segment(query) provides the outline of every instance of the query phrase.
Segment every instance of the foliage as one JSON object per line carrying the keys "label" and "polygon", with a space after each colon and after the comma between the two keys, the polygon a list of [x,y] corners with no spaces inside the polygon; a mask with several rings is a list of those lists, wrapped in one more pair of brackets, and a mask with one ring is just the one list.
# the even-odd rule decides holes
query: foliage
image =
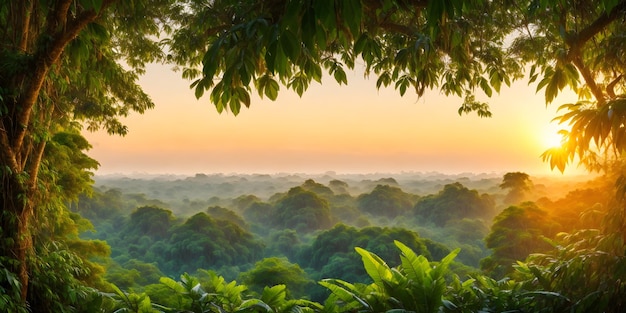
{"label": "foliage", "polygon": [[113,299],[115,302],[114,313],[154,313],[158,312],[153,306],[148,295],[144,294],[128,293],[124,292],[114,285],[110,286],[114,291]]}
{"label": "foliage", "polygon": [[[313,81],[321,83],[324,71],[339,84],[347,84],[346,69],[353,69],[357,63],[363,63],[366,75],[375,74],[377,88],[392,86],[403,96],[410,88],[420,97],[426,89],[439,89],[442,93],[465,98],[459,109],[459,114],[474,112],[483,117],[491,116],[488,104],[476,99],[477,90],[489,97],[528,72],[528,83],[537,82],[537,91],[544,91],[546,103],[550,103],[567,87],[577,92],[580,102],[560,106],[565,113],[556,119],[572,126],[562,131],[564,145],[546,151],[542,157],[561,172],[576,156],[590,168],[597,169],[599,165],[595,148],[620,154],[625,142],[622,128],[624,99],[623,28],[621,22],[626,6],[622,1],[521,1],[512,6],[508,1],[474,1],[461,3],[433,1],[336,1],[322,2],[277,0],[269,1],[217,1],[207,5],[191,1],[182,23],[173,34],[171,59],[182,67],[183,77],[191,80],[197,98],[210,91],[209,98],[219,112],[228,110],[238,115],[242,105],[251,106],[251,89],[256,89],[261,97],[276,99],[281,85],[302,95]],[[199,38],[190,43],[186,38]],[[250,8],[240,12],[237,7]]]}
{"label": "foliage", "polygon": [[[542,155],[552,168],[558,168],[561,172],[576,156],[589,170],[602,170],[602,154],[613,151],[620,155],[623,147],[623,129],[620,125],[624,117],[621,108],[624,102],[625,82],[622,78],[624,73],[623,54],[623,27],[621,19],[626,9],[626,4],[622,1],[602,1],[600,5],[592,1],[588,1],[567,5],[560,5],[556,2],[547,1],[525,14],[526,25],[533,25],[532,32],[517,39],[513,50],[525,61],[532,64],[531,73],[531,80],[540,79],[537,89],[545,89],[546,103],[550,103],[564,87],[568,86],[578,93],[579,102],[560,105],[559,110],[564,113],[555,119],[560,123],[568,125],[568,129],[561,130],[559,134],[563,135],[562,146],[550,149]],[[544,14],[545,9],[562,18],[555,19],[549,14]],[[535,51],[529,51],[531,46],[536,47]]]}
{"label": "foliage", "polygon": [[225,265],[242,264],[256,261],[260,258],[261,248],[252,235],[234,224],[227,221],[218,221],[203,213],[199,213],[186,220],[184,224],[173,227],[170,231],[170,236],[168,240],[168,249],[163,257],[163,263],[162,268],[168,273],[173,273],[181,271],[192,271],[210,266],[214,268]]}
{"label": "foliage", "polygon": [[[157,60],[163,55],[154,39],[162,31],[158,25],[170,1],[164,0],[137,1],[136,5],[114,0],[45,1],[0,1],[0,8],[0,110],[0,186],[2,196],[0,222],[0,255],[7,258],[2,267],[19,277],[19,298],[11,300],[35,311],[44,310],[67,311],[74,305],[82,292],[79,286],[85,272],[98,273],[92,265],[76,263],[75,256],[84,262],[91,256],[83,250],[73,257],[72,245],[78,245],[79,240],[63,233],[53,238],[56,223],[66,226],[67,219],[63,212],[67,203],[77,200],[78,194],[88,190],[91,180],[91,170],[97,167],[97,162],[83,154],[90,146],[78,132],[83,125],[92,130],[103,128],[110,133],[125,134],[127,130],[120,121],[120,117],[151,108],[153,103],[137,84],[138,73],[143,71],[145,63]],[[58,268],[58,276],[39,270],[40,266],[63,267],[63,262],[46,262],[46,258],[65,258],[68,267],[80,267],[77,271]],[[29,284],[32,278],[33,288]]]}
{"label": "foliage", "polygon": [[251,290],[261,294],[265,287],[272,287],[278,285],[285,285],[287,291],[287,295],[293,298],[299,298],[305,296],[313,281],[309,279],[304,271],[296,264],[290,263],[287,259],[283,258],[272,257],[266,258],[256,263],[253,268],[246,272],[240,273],[240,278],[245,285]]}
{"label": "foliage", "polygon": [[504,202],[508,204],[517,204],[525,200],[530,200],[525,198],[526,197],[526,193],[530,191],[532,186],[532,182],[529,175],[525,173],[521,172],[507,172],[503,177],[502,183],[498,186],[502,189],[509,189],[509,193],[505,196]]}
{"label": "foliage", "polygon": [[312,179],[307,179],[301,186],[304,190],[310,191],[330,201],[335,194],[334,193],[331,188],[316,182]]}
{"label": "foliage", "polygon": [[303,243],[302,243],[298,234],[295,230],[291,229],[286,229],[274,232],[269,235],[269,239],[267,243],[267,247],[265,251],[265,255],[282,255],[292,260],[296,258],[296,255],[302,248]]}
{"label": "foliage", "polygon": [[337,179],[334,179],[329,182],[329,188],[336,194],[349,194],[349,187],[348,183],[345,182]]}
{"label": "foliage", "polygon": [[603,219],[607,213],[611,200],[613,197],[611,190],[601,178],[593,182],[593,187],[589,188],[580,188],[567,193],[565,197],[553,201],[543,198],[536,201],[537,205],[544,209],[551,217],[556,222],[560,224],[560,231],[571,232],[583,229],[601,229]]}
{"label": "foliage", "polygon": [[363,194],[357,197],[357,205],[360,210],[376,216],[385,216],[392,218],[405,213],[411,209],[414,205],[413,196],[401,190],[400,188],[388,185],[378,185],[369,193]]}
{"label": "foliage", "polygon": [[443,226],[449,221],[455,219],[484,217],[482,218],[490,218],[495,213],[495,203],[491,196],[485,194],[481,195],[475,190],[471,190],[467,188],[460,183],[457,182],[452,184],[447,184],[437,195],[431,195],[421,198],[414,206],[413,211],[416,216],[427,221],[433,222],[436,226]]}
{"label": "foliage", "polygon": [[443,299],[446,289],[445,275],[447,274],[447,268],[458,252],[456,249],[433,267],[423,255],[418,255],[402,243],[395,240],[395,244],[401,252],[401,265],[397,268],[391,268],[377,255],[360,248],[356,248],[367,272],[373,283],[368,285],[354,285],[338,279],[331,279],[323,280],[320,284],[332,291],[332,298],[340,302],[338,311],[386,312],[392,310],[397,310],[413,312],[439,312],[443,303]]}
{"label": "foliage", "polygon": [[549,218],[547,212],[541,209],[531,202],[527,202],[517,206],[511,206],[504,210],[495,218],[490,232],[485,239],[487,248],[492,249],[492,255],[481,261],[481,268],[489,272],[494,276],[500,278],[512,272],[512,265],[517,261],[525,260],[527,256],[532,253],[546,251],[552,247],[544,238],[552,238],[557,232],[557,224]]}
{"label": "foliage", "polygon": [[254,221],[258,225],[263,225],[261,226],[255,227],[255,224],[251,227],[255,232],[264,234],[270,230],[268,226],[272,226],[274,222],[274,217],[276,212],[276,208],[272,205],[268,203],[258,201],[251,204],[244,210],[243,215],[245,219],[249,221]]}
{"label": "foliage", "polygon": [[186,274],[181,275],[181,280],[177,282],[169,278],[165,277],[161,278],[161,283],[165,285],[178,295],[179,299],[179,306],[171,309],[178,311],[195,312],[203,313],[206,312],[214,312],[218,313],[229,312],[267,312],[272,311],[270,307],[260,299],[243,299],[243,293],[247,288],[242,285],[237,285],[235,281],[227,282],[223,277],[219,276],[212,272],[204,271],[206,278],[201,281],[197,278]]}
{"label": "foliage", "polygon": [[315,193],[308,191],[301,187],[295,187],[290,189],[286,196],[277,202],[274,220],[275,224],[285,228],[292,228],[304,232],[310,232],[319,229],[331,228],[332,224],[329,205],[327,201],[321,198]]}
{"label": "foliage", "polygon": [[555,242],[555,249],[546,253],[530,255],[526,263],[518,264],[518,269],[525,274],[534,278],[542,290],[547,290],[559,295],[546,305],[565,311],[580,312],[590,311],[619,312],[626,308],[626,302],[623,296],[626,291],[626,264],[625,247],[623,235],[619,233],[613,233],[603,234],[596,230],[587,229],[568,234],[563,233]]}
{"label": "foliage", "polygon": [[[420,96],[428,89],[439,87],[446,94],[467,97],[458,112],[476,111],[480,116],[491,116],[487,105],[472,97],[476,88],[489,95],[520,75],[521,66],[507,59],[503,48],[505,36],[512,26],[510,19],[503,18],[504,12],[499,12],[480,0],[458,6],[454,3],[395,1],[367,1],[351,0],[322,2],[300,1],[272,1],[268,3],[257,1],[217,1],[208,6],[193,2],[190,9],[197,14],[189,14],[173,37],[172,59],[183,67],[183,77],[193,80],[192,86],[198,98],[210,89],[210,99],[219,112],[228,110],[238,114],[242,104],[250,106],[250,90],[254,86],[261,97],[276,99],[281,84],[302,95],[312,81],[321,82],[324,71],[340,84],[347,84],[346,69],[353,69],[357,60],[364,63],[366,75],[374,74],[378,77],[376,87],[394,86],[402,96],[411,88]],[[191,43],[183,39],[198,35],[199,41]],[[490,14],[495,21],[482,19],[483,14]],[[248,7],[244,13],[234,7]],[[207,19],[212,21],[210,25],[205,25]]]}
{"label": "foliage", "polygon": [[248,226],[244,220],[235,212],[225,208],[218,206],[214,206],[207,208],[206,212],[210,216],[216,219],[228,221],[235,224],[243,229],[248,229]]}
{"label": "foliage", "polygon": [[175,224],[175,217],[173,216],[171,211],[153,206],[144,206],[138,208],[131,213],[129,222],[126,226],[126,230],[121,239],[131,242],[138,241],[135,238],[147,235],[157,240],[167,238],[168,230]]}
{"label": "foliage", "polygon": [[369,227],[358,229],[340,224],[318,235],[310,246],[304,249],[298,259],[298,263],[305,267],[309,267],[319,271],[318,278],[327,278],[332,277],[355,282],[365,282],[368,276],[358,264],[359,256],[354,252],[354,248],[359,246],[376,253],[387,259],[393,264],[399,264],[400,260],[392,247],[393,240],[398,240],[404,242],[415,251],[430,258],[431,254],[427,246],[427,241],[419,237],[417,233],[402,228],[391,228]]}
{"label": "foliage", "polygon": [[[607,170],[613,157],[620,159],[626,145],[625,133],[624,22],[626,2],[613,0],[590,1],[418,1],[392,0],[298,1],[270,0],[177,1],[161,0],[118,1],[114,0],[0,1],[0,165],[1,210],[0,217],[1,304],[3,309],[66,311],[100,298],[87,287],[100,284],[101,269],[91,259],[106,256],[107,248],[102,242],[84,242],[77,238],[77,229],[87,224],[67,212],[66,206],[91,184],[90,172],[98,164],[83,153],[90,145],[77,133],[81,125],[90,130],[105,128],[109,133],[124,134],[128,132],[119,119],[133,111],[142,112],[154,105],[136,83],[147,62],[166,59],[157,41],[159,34],[168,33],[173,37],[163,41],[169,54],[167,59],[181,66],[183,77],[191,79],[197,98],[210,89],[210,99],[218,111],[240,112],[241,104],[250,105],[252,87],[262,96],[276,100],[281,84],[301,95],[313,81],[321,82],[324,70],[340,84],[347,83],[346,70],[362,62],[366,75],[377,75],[377,88],[394,86],[402,96],[411,88],[421,97],[428,88],[465,98],[458,113],[476,112],[480,116],[490,116],[488,105],[475,96],[480,91],[488,97],[521,76],[526,68],[549,104],[568,86],[579,95],[579,102],[561,105],[557,121],[570,125],[563,132],[562,146],[548,150],[542,157],[560,171],[577,157],[590,170]],[[587,241],[568,238],[564,249],[528,268],[538,281],[557,277],[542,287],[558,290],[519,294],[518,284],[503,285],[514,305],[491,305],[492,297],[484,297],[488,307],[546,309],[541,301],[529,305],[528,299],[552,297],[560,307],[586,310],[593,304],[610,311],[609,302],[614,301],[618,310],[623,308],[616,295],[622,295],[624,206],[616,205],[608,208],[609,221],[598,235]],[[233,261],[237,252],[248,263],[259,254],[250,234],[230,222],[212,219],[203,212],[173,227],[168,219],[155,219],[168,231],[140,223],[129,250],[136,254],[165,252],[171,269],[186,252],[203,266],[205,259]],[[320,187],[312,183],[291,190],[267,210],[278,217],[273,224],[309,232],[331,227],[333,221],[327,200],[306,189]],[[493,202],[459,185],[448,185],[441,194],[423,198],[415,207],[416,214],[440,226],[459,218],[487,217]],[[338,286],[367,296],[349,305],[386,310],[396,306],[371,291],[377,288],[390,288],[409,309],[433,311],[440,301],[438,282],[427,305],[402,297],[411,289],[396,290],[411,273],[391,270],[375,255],[361,251],[370,276],[373,267],[391,275],[374,279],[390,285],[348,285],[338,281]],[[494,228],[493,248],[512,253],[496,238],[509,235],[520,244],[535,243],[540,234],[551,234],[550,223],[532,208],[509,208],[495,223],[525,231],[508,232]],[[581,282],[580,277],[591,277],[596,291],[569,289],[567,277],[544,275],[542,265],[550,275],[557,269],[570,273],[572,281]],[[224,311],[267,307],[256,301],[242,302],[236,297],[209,307]],[[116,293],[127,300],[123,309],[151,311],[147,296],[128,297],[120,291]],[[501,284],[478,278],[479,284],[498,294]],[[445,191],[467,206],[451,205]],[[231,290],[215,278],[214,289]],[[279,286],[267,292],[281,299]],[[528,228],[519,222],[545,223]],[[613,274],[601,271],[596,266],[613,269]],[[588,243],[593,249],[576,250]],[[156,243],[148,234],[158,234]],[[573,303],[574,297],[582,297],[583,301]],[[328,308],[339,304],[327,301]],[[604,249],[612,244],[620,249]],[[347,293],[336,291],[336,298]],[[287,304],[275,307],[291,309]]]}
{"label": "foliage", "polygon": [[131,288],[135,289],[152,284],[158,283],[160,278],[163,274],[158,267],[156,263],[148,263],[135,259],[130,259],[130,260],[120,265],[114,264],[107,269],[106,275],[107,281],[117,286],[122,289],[127,290]]}

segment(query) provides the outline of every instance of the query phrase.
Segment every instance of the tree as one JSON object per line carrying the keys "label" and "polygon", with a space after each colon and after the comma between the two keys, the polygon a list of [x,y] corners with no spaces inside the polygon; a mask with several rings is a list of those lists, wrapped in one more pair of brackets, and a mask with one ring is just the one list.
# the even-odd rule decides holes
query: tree
{"label": "tree", "polygon": [[[358,267],[358,255],[354,252],[354,247],[361,247],[376,253],[395,265],[401,263],[392,244],[394,240],[405,242],[411,248],[427,258],[431,258],[432,254],[428,246],[430,242],[420,237],[416,232],[401,228],[391,228],[369,227],[359,229],[341,224],[337,224],[333,228],[320,233],[311,244],[302,251],[298,263],[305,267],[309,267],[318,270],[321,276],[316,278],[324,278],[333,277],[356,282],[364,282],[366,275],[362,268]],[[445,250],[444,254],[450,252]]]}
{"label": "tree", "polygon": [[274,224],[279,225],[284,228],[290,228],[305,232],[310,232],[319,229],[324,229],[332,227],[332,223],[328,201],[322,198],[315,193],[306,190],[301,187],[293,187],[288,192],[276,205],[275,220]]}
{"label": "tree", "polygon": [[348,183],[345,182],[340,180],[334,179],[329,182],[329,187],[335,194],[340,195],[345,194],[349,194],[349,187]]}
{"label": "tree", "polygon": [[331,188],[328,187],[316,182],[312,179],[307,179],[301,186],[302,188],[306,190],[314,193],[321,197],[322,197],[330,201],[335,195]]}
{"label": "tree", "polygon": [[385,216],[390,218],[394,218],[410,210],[414,206],[413,196],[403,191],[398,187],[386,185],[377,185],[370,193],[364,194],[357,197],[357,203],[359,210],[377,216]]}
{"label": "tree", "polygon": [[485,239],[487,248],[492,249],[492,255],[481,261],[481,268],[496,276],[501,277],[511,272],[513,264],[517,261],[521,261],[525,260],[527,256],[533,253],[548,251],[551,247],[543,238],[551,238],[556,234],[558,224],[551,220],[547,212],[541,209],[531,202],[527,202],[517,206],[511,206],[504,210],[495,218],[490,232]]}
{"label": "tree", "polygon": [[130,214],[130,218],[123,233],[122,240],[133,242],[142,236],[147,235],[157,240],[167,238],[169,229],[175,224],[175,218],[172,212],[168,210],[154,206],[144,206],[138,208]]}
{"label": "tree", "polygon": [[308,278],[305,272],[299,265],[291,263],[285,258],[270,257],[262,260],[255,263],[254,267],[248,271],[240,274],[240,278],[244,284],[252,290],[260,294],[265,287],[271,287],[282,284],[286,285],[291,294],[287,294],[294,299],[306,295],[306,287],[313,284],[313,281]]}
{"label": "tree", "polygon": [[221,266],[232,265],[241,265],[254,262],[260,259],[263,247],[251,234],[237,225],[227,220],[216,220],[204,213],[200,212],[189,218],[183,224],[172,227],[169,231],[170,235],[167,242],[169,248],[166,255],[162,256],[165,266],[160,268],[167,274],[179,273],[183,271],[191,272],[200,269],[216,269]]}
{"label": "tree", "polygon": [[504,175],[502,183],[498,186],[502,189],[509,189],[509,193],[507,194],[505,199],[505,203],[510,204],[516,204],[522,201],[528,199],[525,199],[526,193],[530,191],[532,183],[528,174],[520,172],[509,172]]}
{"label": "tree", "polygon": [[431,222],[440,227],[444,226],[449,220],[468,218],[491,218],[495,213],[495,203],[491,196],[486,194],[480,195],[477,190],[471,190],[457,182],[458,183],[448,184],[437,194],[424,197],[417,202],[413,209],[415,215],[426,220]]}
{"label": "tree", "polygon": [[235,212],[223,207],[217,206],[212,206],[207,208],[206,212],[212,217],[219,220],[223,220],[231,222],[246,230],[248,229],[248,226],[244,220]]}
{"label": "tree", "polygon": [[[160,32],[158,25],[169,1],[163,0],[152,0],[129,2],[112,0],[94,1],[49,0],[41,1],[0,1],[0,69],[0,145],[2,212],[0,217],[2,266],[18,277],[20,302],[26,303],[30,271],[28,258],[33,255],[33,236],[37,230],[32,227],[34,216],[38,216],[48,194],[54,194],[52,176],[46,175],[52,173],[57,164],[44,164],[46,146],[60,131],[77,129],[80,121],[90,129],[106,128],[110,133],[123,133],[127,131],[117,118],[133,111],[142,112],[153,105],[149,98],[136,84],[137,74],[141,72],[145,63],[155,60],[163,54],[154,39]],[[122,60],[127,64],[126,69],[119,64]],[[75,148],[84,149],[84,145]]]}

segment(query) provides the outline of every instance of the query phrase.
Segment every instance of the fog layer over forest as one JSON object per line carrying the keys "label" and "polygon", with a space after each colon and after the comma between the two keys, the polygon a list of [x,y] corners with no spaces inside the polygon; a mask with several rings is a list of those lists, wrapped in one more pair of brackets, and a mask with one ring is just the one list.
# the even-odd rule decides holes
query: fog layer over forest
{"label": "fog layer over forest", "polygon": [[[266,286],[286,284],[293,296],[321,301],[328,296],[328,290],[315,283],[328,277],[363,283],[371,282],[355,249],[359,247],[375,253],[392,266],[401,263],[393,241],[399,241],[431,261],[438,261],[456,248],[462,248],[452,265],[453,272],[461,277],[484,271],[497,278],[509,275],[516,260],[524,260],[529,254],[546,250],[549,246],[544,239],[554,237],[558,232],[577,230],[581,222],[580,216],[606,199],[600,184],[570,177],[531,177],[524,173],[446,175],[435,173],[361,174],[338,174],[329,172],[321,175],[293,174],[200,174],[190,177],[172,175],[132,176],[113,175],[97,176],[93,194],[72,204],[72,210],[93,223],[94,230],[81,233],[83,238],[104,240],[111,246],[111,257],[107,262],[106,278],[121,289],[148,293],[155,303],[168,303],[167,293],[158,278],[165,276],[176,279],[184,273],[202,276],[205,270],[215,271],[227,279],[240,281],[253,291],[261,293]],[[600,222],[589,213],[586,227]]]}

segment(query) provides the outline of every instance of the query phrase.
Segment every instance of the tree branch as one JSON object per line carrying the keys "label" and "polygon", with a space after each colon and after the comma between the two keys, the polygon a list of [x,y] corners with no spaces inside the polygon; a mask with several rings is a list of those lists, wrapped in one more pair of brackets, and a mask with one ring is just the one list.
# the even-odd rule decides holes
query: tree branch
{"label": "tree branch", "polygon": [[[54,34],[52,40],[47,49],[40,49],[35,55],[35,62],[32,77],[22,96],[17,103],[18,107],[21,108],[17,115],[15,134],[11,146],[14,151],[18,151],[21,149],[32,111],[51,66],[57,62],[68,43],[75,38],[87,25],[98,17],[98,12],[93,10],[85,11],[65,27]],[[102,11],[108,6],[117,0],[104,1],[100,11]]]}
{"label": "tree branch", "polygon": [[579,32],[575,39],[575,43],[578,47],[583,45],[612,22],[618,18],[620,13],[626,13],[626,1],[622,1],[618,4],[608,13],[605,12],[601,15],[591,24]]}
{"label": "tree branch", "polygon": [[567,60],[571,60],[581,73],[592,93],[598,102],[598,107],[603,106],[606,102],[606,98],[601,89],[595,81],[595,78],[585,65],[582,59],[581,54],[582,47],[597,34],[605,29],[607,26],[618,18],[621,13],[626,13],[626,1],[622,1],[609,12],[604,12],[594,21],[575,35],[566,38],[565,42],[570,48],[566,57]]}
{"label": "tree branch", "polygon": [[606,102],[604,94],[600,88],[595,81],[595,78],[589,69],[587,68],[579,55],[577,55],[572,61],[573,63],[582,75],[584,79],[598,103],[598,107],[603,106]]}
{"label": "tree branch", "polygon": [[626,1],[622,1],[614,7],[610,13],[604,12],[594,21],[575,35],[566,38],[565,42],[570,48],[567,57],[570,60],[574,60],[580,53],[581,48],[592,38],[607,27],[607,26],[618,18],[620,13],[626,13]]}
{"label": "tree branch", "polygon": [[51,34],[55,32],[59,31],[58,28],[62,21],[67,21],[67,12],[68,12],[72,2],[72,0],[64,0],[62,1],[57,1],[57,2],[54,8],[50,13],[47,18],[47,28],[46,28],[49,32]]}
{"label": "tree branch", "polygon": [[[9,167],[10,170],[15,173],[20,171],[20,169],[17,162],[16,155],[11,146],[10,143],[5,125],[3,122],[0,126],[0,160],[2,160],[2,163]],[[3,168],[0,172],[1,174],[4,170]]]}
{"label": "tree branch", "polygon": [[34,5],[34,1],[30,0],[25,2],[21,4],[21,10],[20,14],[22,18],[20,29],[21,27],[20,34],[20,40],[18,44],[18,49],[23,52],[26,52],[29,36],[31,17]]}
{"label": "tree branch", "polygon": [[624,77],[624,74],[621,74],[607,85],[606,90],[607,93],[610,98],[614,98],[616,97],[614,89],[615,85]]}

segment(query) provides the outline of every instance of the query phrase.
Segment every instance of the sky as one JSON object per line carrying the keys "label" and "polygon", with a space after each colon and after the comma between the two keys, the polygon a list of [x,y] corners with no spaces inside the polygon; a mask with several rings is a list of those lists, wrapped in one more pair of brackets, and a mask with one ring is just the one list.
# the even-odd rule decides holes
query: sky
{"label": "sky", "polygon": [[[153,64],[139,81],[157,106],[143,114],[133,114],[122,120],[129,127],[129,134],[123,137],[108,135],[104,132],[84,133],[93,146],[88,155],[101,162],[97,174],[133,174],[260,173],[353,173],[439,172],[448,174],[471,173],[500,173],[520,171],[535,175],[556,175],[539,155],[553,144],[558,125],[551,123],[559,104],[576,101],[572,93],[565,93],[547,107],[542,92],[535,93],[536,86],[520,81],[490,98],[477,93],[477,99],[490,103],[493,118],[479,118],[474,114],[459,116],[457,110],[463,99],[443,96],[439,91],[428,91],[421,99],[409,91],[402,97],[391,87],[379,90],[375,89],[375,78],[366,79],[357,71],[348,73],[348,85],[340,86],[327,76],[321,85],[313,82],[302,98],[282,85],[277,100],[260,99],[255,90],[251,107],[242,109],[238,116],[226,112],[218,114],[207,95],[197,100],[189,86],[190,82],[183,79],[167,65]],[[574,165],[565,174],[579,174]]]}

